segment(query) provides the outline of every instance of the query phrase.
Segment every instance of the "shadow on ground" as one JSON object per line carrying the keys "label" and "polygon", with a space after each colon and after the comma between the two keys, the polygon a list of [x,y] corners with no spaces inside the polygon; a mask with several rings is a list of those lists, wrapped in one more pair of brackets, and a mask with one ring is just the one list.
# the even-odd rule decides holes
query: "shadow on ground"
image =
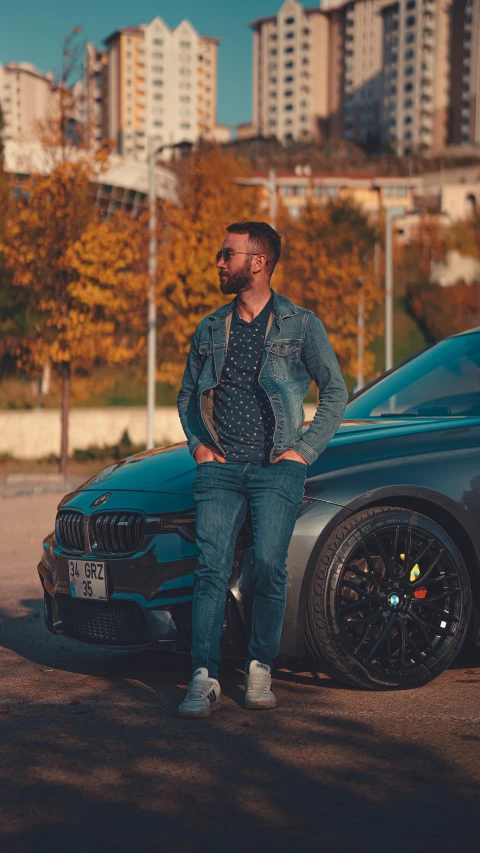
{"label": "shadow on ground", "polygon": [[[0,836],[2,853],[46,853],[56,849],[74,853],[164,851],[171,853],[286,851],[363,853],[387,850],[391,853],[462,853],[478,847],[477,816],[480,788],[474,778],[424,742],[423,736],[436,722],[422,716],[404,725],[387,730],[366,715],[358,716],[358,692],[350,692],[351,704],[337,714],[340,691],[319,689],[319,679],[307,671],[281,672],[277,683],[282,703],[277,711],[249,713],[239,708],[241,673],[231,664],[224,667],[225,707],[205,721],[179,721],[175,711],[189,677],[189,660],[178,657],[101,651],[79,646],[59,637],[45,638],[40,600],[23,601],[32,615],[16,620],[0,613],[0,643],[7,701],[0,700]],[[469,744],[476,749],[475,733],[471,733]]]}

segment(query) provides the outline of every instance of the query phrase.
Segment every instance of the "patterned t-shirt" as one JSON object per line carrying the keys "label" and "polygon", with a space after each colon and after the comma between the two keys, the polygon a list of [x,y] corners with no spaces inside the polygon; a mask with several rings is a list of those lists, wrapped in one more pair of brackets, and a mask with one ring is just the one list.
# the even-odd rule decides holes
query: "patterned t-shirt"
{"label": "patterned t-shirt", "polygon": [[258,375],[268,320],[272,309],[273,296],[268,303],[250,323],[241,319],[234,304],[230,334],[226,358],[219,384],[214,389],[214,424],[218,435],[219,443],[228,461],[250,462],[268,460],[273,441],[273,435],[275,424],[272,408],[267,395],[258,382]]}

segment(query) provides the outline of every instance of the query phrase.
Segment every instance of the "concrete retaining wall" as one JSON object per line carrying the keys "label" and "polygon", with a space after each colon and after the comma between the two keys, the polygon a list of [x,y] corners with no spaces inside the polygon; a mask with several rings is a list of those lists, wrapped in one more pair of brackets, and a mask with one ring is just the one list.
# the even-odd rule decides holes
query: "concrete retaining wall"
{"label": "concrete retaining wall", "polygon": [[[36,459],[52,453],[58,455],[60,446],[60,410],[40,409],[25,411],[0,411],[0,453],[9,453],[18,459]],[[69,430],[69,451],[86,448],[91,445],[111,445],[118,442],[123,432],[127,429],[131,440],[135,443],[145,442],[146,436],[146,409],[142,407],[111,407],[109,408],[77,408],[71,410]],[[155,414],[155,442],[157,446],[183,441],[185,437],[175,407],[158,407]],[[315,410],[315,406],[309,405],[305,407],[306,419],[312,418]]]}

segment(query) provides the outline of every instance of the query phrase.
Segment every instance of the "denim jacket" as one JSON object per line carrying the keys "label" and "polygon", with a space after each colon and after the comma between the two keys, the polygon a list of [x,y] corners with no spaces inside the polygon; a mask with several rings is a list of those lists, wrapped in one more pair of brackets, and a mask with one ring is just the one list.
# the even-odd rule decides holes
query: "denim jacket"
{"label": "denim jacket", "polygon": [[[258,376],[259,383],[268,396],[274,413],[275,427],[270,462],[287,449],[293,449],[310,464],[314,462],[334,435],[343,417],[348,395],[343,378],[323,324],[313,312],[296,305],[273,290],[273,309],[268,322]],[[220,379],[225,360],[232,318],[233,301],[202,319],[194,333],[177,401],[179,414],[191,455],[202,444],[213,444],[221,451],[213,419],[214,389]],[[320,401],[313,420],[307,430],[302,434],[304,418],[303,399],[309,391],[312,378],[320,389]]]}

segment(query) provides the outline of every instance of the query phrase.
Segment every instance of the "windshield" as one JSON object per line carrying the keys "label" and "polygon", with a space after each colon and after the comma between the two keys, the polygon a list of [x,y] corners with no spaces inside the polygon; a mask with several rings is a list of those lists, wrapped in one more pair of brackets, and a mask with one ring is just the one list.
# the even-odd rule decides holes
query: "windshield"
{"label": "windshield", "polygon": [[345,418],[389,417],[400,416],[406,417],[480,416],[480,332],[446,340],[428,349],[380,380],[347,405]]}

